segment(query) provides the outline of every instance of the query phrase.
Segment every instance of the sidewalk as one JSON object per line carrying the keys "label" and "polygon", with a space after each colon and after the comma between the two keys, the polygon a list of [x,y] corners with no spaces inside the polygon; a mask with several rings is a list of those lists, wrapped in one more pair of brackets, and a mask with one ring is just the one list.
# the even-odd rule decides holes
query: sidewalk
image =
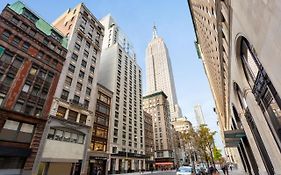
{"label": "sidewalk", "polygon": [[[231,175],[246,175],[246,173],[242,171],[238,170],[234,170],[230,171],[229,169],[228,174]],[[224,175],[225,174],[221,171],[223,170],[219,170],[220,175]]]}

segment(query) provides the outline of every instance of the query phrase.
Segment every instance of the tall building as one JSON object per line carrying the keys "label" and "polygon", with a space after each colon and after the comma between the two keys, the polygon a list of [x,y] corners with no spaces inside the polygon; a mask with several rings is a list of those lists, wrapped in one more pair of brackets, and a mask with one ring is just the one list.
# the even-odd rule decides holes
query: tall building
{"label": "tall building", "polygon": [[57,174],[67,174],[71,173],[78,174],[83,174],[87,173],[88,157],[95,147],[88,147],[92,141],[91,138],[92,134],[91,129],[94,123],[95,115],[97,88],[97,78],[100,59],[101,47],[103,36],[103,27],[100,23],[85,5],[82,3],[71,9],[69,9],[54,21],[53,25],[61,31],[69,40],[67,48],[68,50],[66,58],[55,94],[50,113],[51,117],[46,128],[46,139],[42,153],[41,163],[39,167],[39,175],[48,172],[48,175]]}
{"label": "tall building", "polygon": [[145,168],[144,131],[144,122],[142,110],[142,85],[141,83],[142,73],[140,68],[136,61],[135,54],[132,45],[127,38],[118,25],[110,15],[106,15],[101,21],[105,28],[105,29],[100,68],[99,76],[99,82],[109,89],[110,91],[114,92],[112,99],[112,112],[110,118],[110,127],[109,131],[110,139],[109,144],[111,156],[110,157],[110,164],[109,168],[111,173],[120,172],[138,171]]}
{"label": "tall building", "polygon": [[154,168],[154,136],[152,115],[144,111],[143,116],[144,114],[144,127],[145,145],[145,152],[146,160],[145,159],[146,168],[144,169],[149,170],[153,170]]}
{"label": "tall building", "polygon": [[172,168],[175,164],[175,155],[173,138],[174,138],[172,135],[174,130],[172,127],[169,114],[169,103],[166,95],[163,91],[159,91],[145,96],[143,98],[143,109],[152,116],[154,136],[154,141],[155,161],[155,165],[157,169]]}
{"label": "tall building", "polygon": [[147,92],[148,94],[153,93],[159,91],[163,91],[168,97],[168,99],[170,107],[171,120],[174,121],[177,117],[182,117],[181,110],[178,104],[176,93],[172,68],[168,51],[163,39],[157,35],[156,27],[154,25],[153,30],[153,37],[146,49],[146,72],[147,88]]}
{"label": "tall building", "polygon": [[[196,35],[196,47],[208,78],[211,89],[216,105],[216,111],[226,149],[230,161],[235,161],[249,174],[281,174],[281,163],[280,159],[281,149],[281,122],[280,118],[281,104],[280,96],[281,92],[280,63],[280,50],[281,48],[280,35],[281,5],[281,1],[270,1],[256,0],[255,3],[239,0],[233,1],[217,0],[213,1],[195,0],[188,0]],[[235,159],[234,153],[240,155],[240,160]],[[258,12],[259,16],[254,13],[248,13],[252,11]]]}
{"label": "tall building", "polygon": [[194,106],[195,118],[196,116],[197,123],[199,126],[205,124],[205,121],[201,106],[202,105],[198,104]]}
{"label": "tall building", "polygon": [[62,69],[63,63],[65,60],[67,41],[60,32],[46,22],[23,3],[19,1],[12,4],[8,4],[3,10],[0,16],[0,112],[0,174],[30,174],[34,173],[34,163],[38,157],[37,155],[45,125],[47,120],[53,98]]}

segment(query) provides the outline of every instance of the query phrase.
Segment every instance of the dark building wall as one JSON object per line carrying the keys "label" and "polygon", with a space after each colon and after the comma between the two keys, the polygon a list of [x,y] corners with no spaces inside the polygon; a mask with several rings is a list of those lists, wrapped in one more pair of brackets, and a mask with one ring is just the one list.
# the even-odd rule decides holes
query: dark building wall
{"label": "dark building wall", "polygon": [[[1,98],[0,105],[0,150],[0,157],[9,158],[13,157],[20,158],[23,162],[22,166],[17,167],[17,169],[23,169],[26,171],[31,171],[38,149],[51,106],[52,101],[65,58],[67,50],[62,43],[63,36],[59,34],[55,29],[51,29],[52,33],[48,35],[41,29],[39,29],[35,23],[42,19],[34,14],[24,6],[22,8],[22,14],[18,13],[7,5],[2,12],[0,16],[0,91]],[[4,126],[9,122],[14,122],[13,129]],[[27,133],[22,131],[27,126],[32,129]],[[16,2],[18,6],[24,5],[20,2]],[[27,16],[23,15],[24,11],[28,12]],[[55,35],[62,40],[55,39]],[[29,15],[35,19],[28,18]],[[9,80],[9,75],[13,76]],[[8,138],[9,134],[13,137]],[[1,162],[2,158],[0,164],[8,162]]]}

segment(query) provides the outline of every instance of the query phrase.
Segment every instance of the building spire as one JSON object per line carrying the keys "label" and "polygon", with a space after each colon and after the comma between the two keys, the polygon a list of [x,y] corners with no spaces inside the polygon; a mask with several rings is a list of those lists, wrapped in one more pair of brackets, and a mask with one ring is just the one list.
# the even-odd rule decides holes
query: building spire
{"label": "building spire", "polygon": [[157,29],[155,24],[154,22],[153,29],[153,39],[157,38],[158,37],[157,33]]}

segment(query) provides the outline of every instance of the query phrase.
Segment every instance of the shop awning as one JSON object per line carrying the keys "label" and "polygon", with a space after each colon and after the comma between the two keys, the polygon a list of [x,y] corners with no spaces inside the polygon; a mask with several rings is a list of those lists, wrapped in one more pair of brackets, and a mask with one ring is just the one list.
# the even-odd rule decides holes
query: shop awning
{"label": "shop awning", "polygon": [[244,130],[242,129],[238,129],[240,130],[232,130],[224,131],[225,145],[227,147],[237,147],[240,142],[241,142],[241,138],[245,137],[246,136]]}
{"label": "shop awning", "polygon": [[169,165],[173,165],[173,162],[158,162],[154,164],[157,165],[163,165],[161,166]]}

